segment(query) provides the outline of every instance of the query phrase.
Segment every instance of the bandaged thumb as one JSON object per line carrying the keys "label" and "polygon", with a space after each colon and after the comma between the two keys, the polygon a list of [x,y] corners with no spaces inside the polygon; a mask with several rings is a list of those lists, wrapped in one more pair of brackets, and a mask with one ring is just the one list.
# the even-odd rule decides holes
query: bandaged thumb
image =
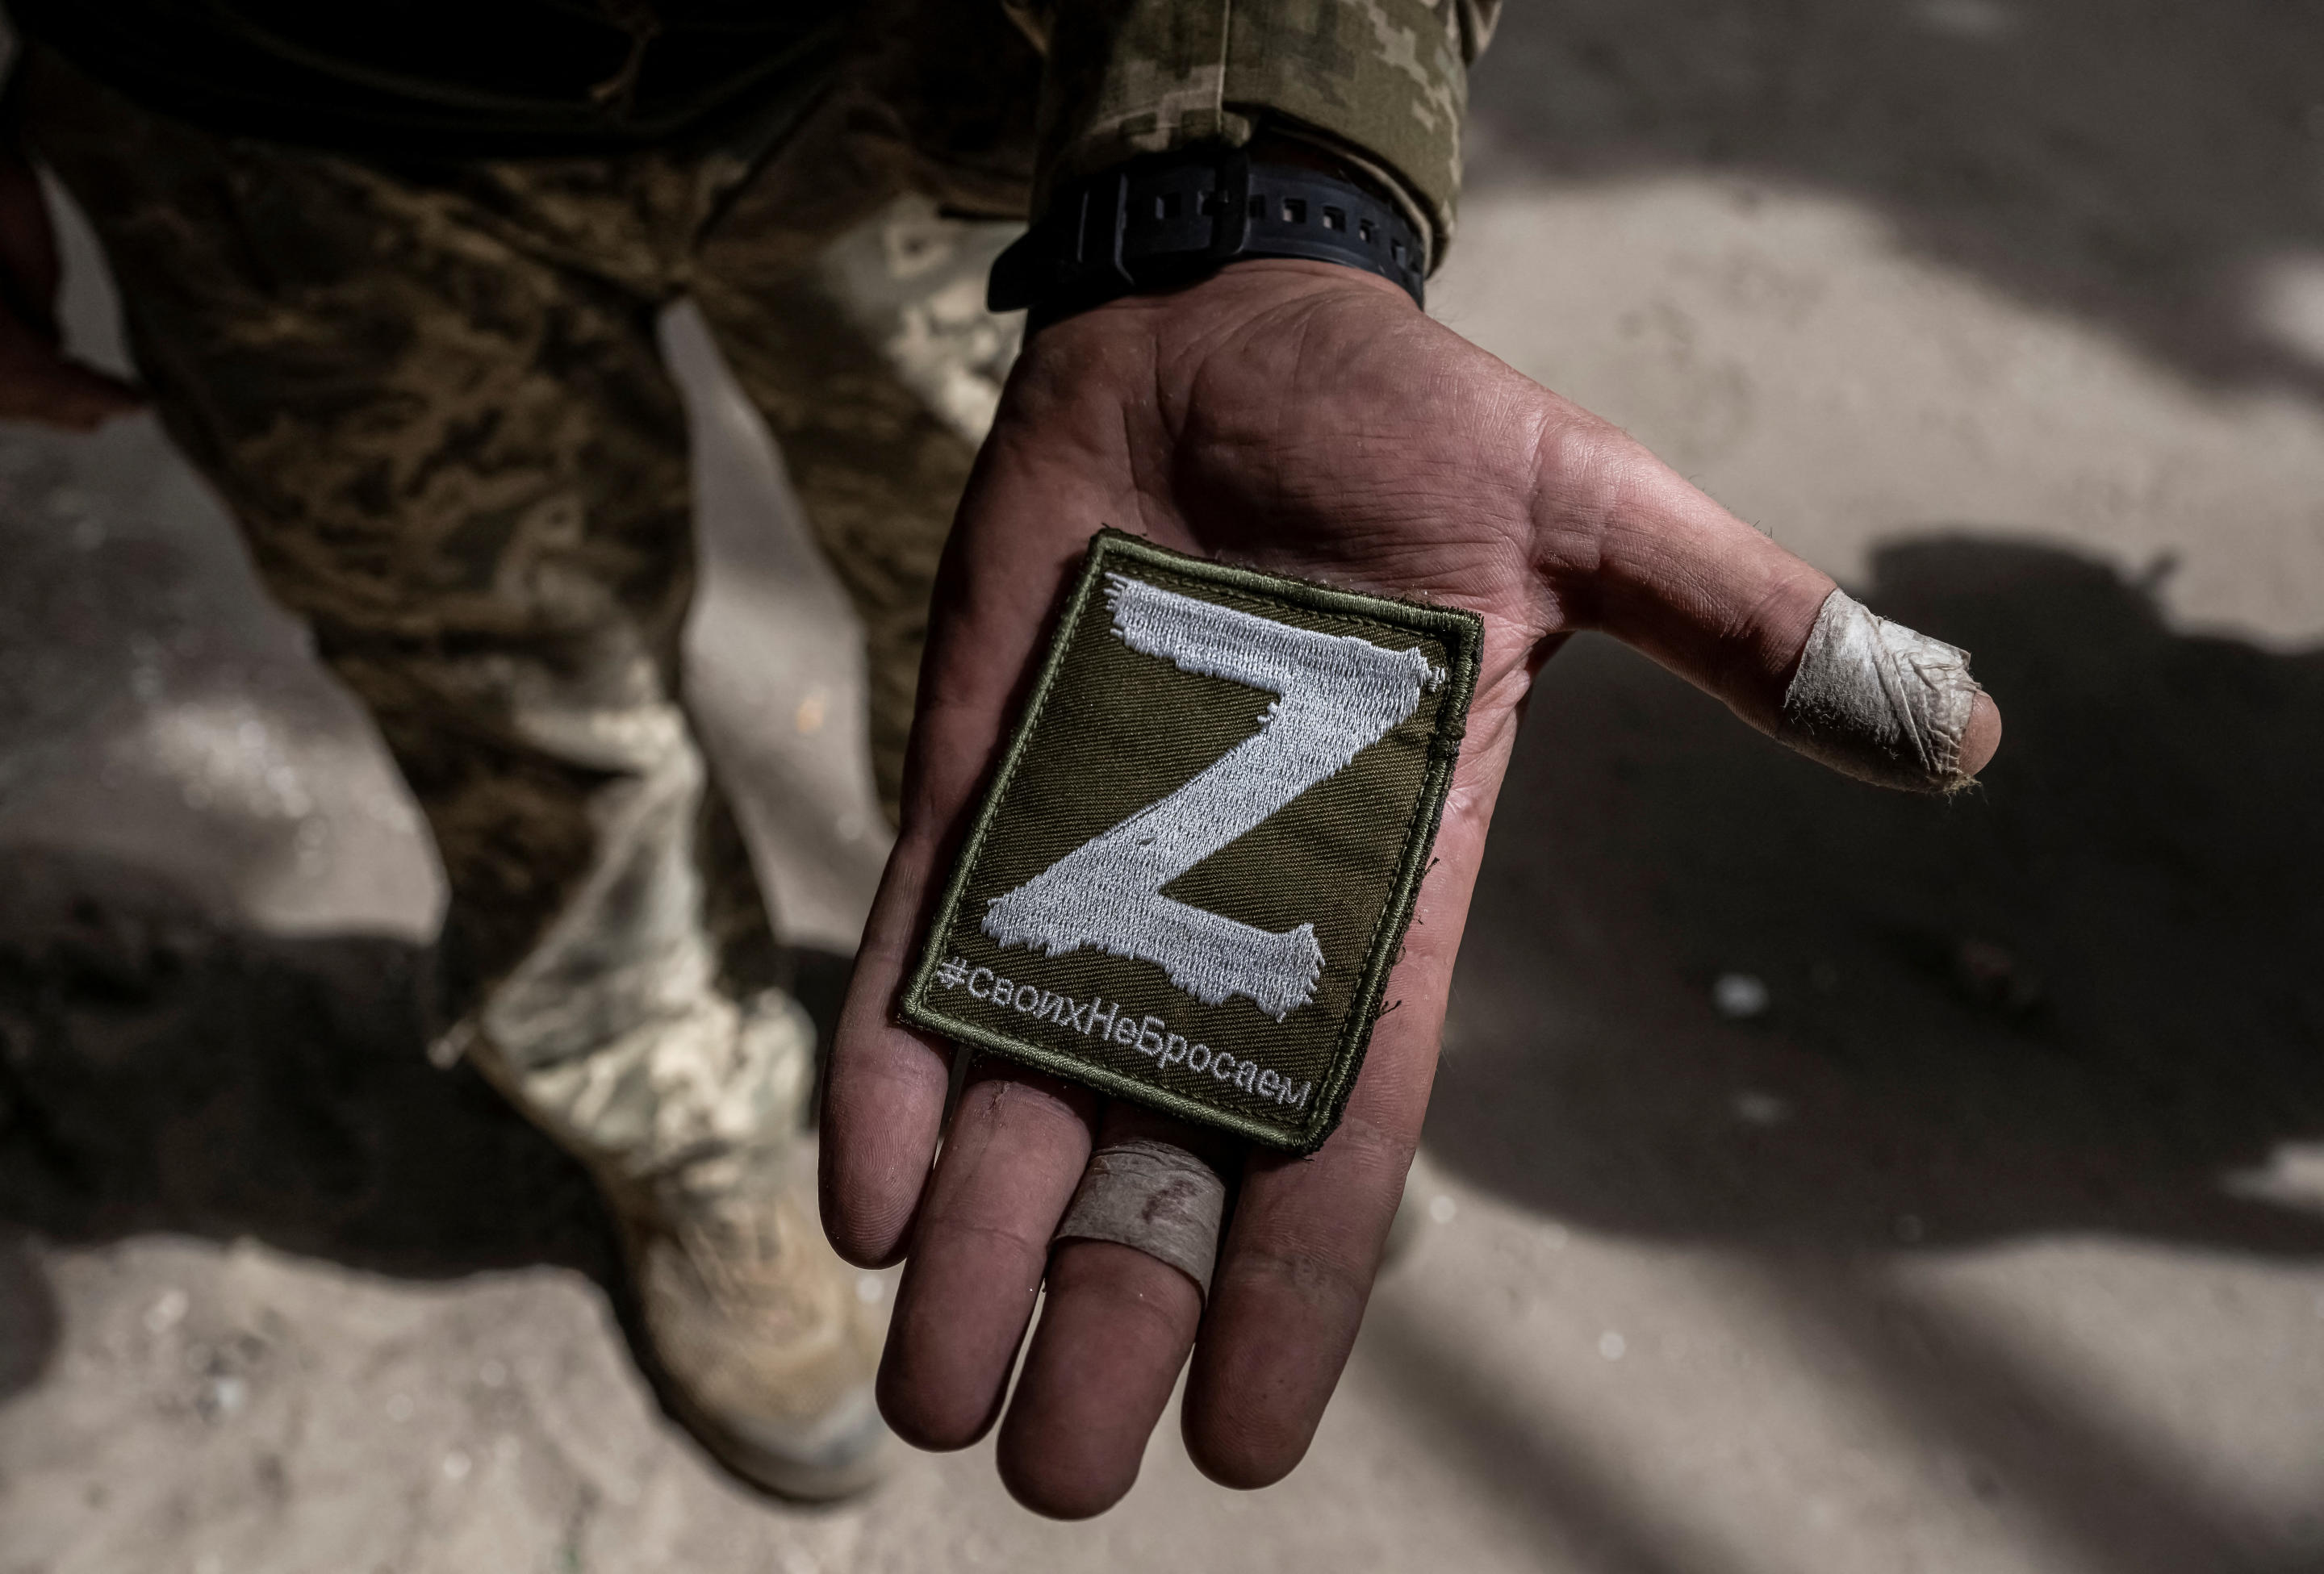
{"label": "bandaged thumb", "polygon": [[1784,700],[1775,734],[1783,742],[1835,769],[1877,785],[1924,793],[1958,791],[1972,779],[1960,769],[1962,744],[1980,688],[1970,676],[1968,652],[1879,617],[1837,588],[1823,602]]}

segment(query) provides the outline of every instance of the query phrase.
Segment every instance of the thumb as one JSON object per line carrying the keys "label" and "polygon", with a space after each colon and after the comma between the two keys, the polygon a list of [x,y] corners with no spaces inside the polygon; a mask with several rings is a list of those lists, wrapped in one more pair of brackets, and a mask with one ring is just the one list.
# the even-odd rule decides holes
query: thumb
{"label": "thumb", "polygon": [[2000,710],[1969,676],[1968,653],[1876,616],[1838,588],[1832,579],[1734,516],[1629,437],[1558,400],[1537,454],[1531,507],[1542,567],[1570,626],[1601,628],[1720,698],[1750,724],[1840,771],[1881,785],[1923,792],[1952,791],[1969,784],[1999,748]]}

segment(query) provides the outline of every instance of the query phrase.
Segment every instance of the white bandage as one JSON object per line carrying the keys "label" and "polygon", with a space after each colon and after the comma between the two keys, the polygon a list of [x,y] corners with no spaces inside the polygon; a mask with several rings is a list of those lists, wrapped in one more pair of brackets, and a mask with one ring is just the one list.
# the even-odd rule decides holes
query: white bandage
{"label": "white bandage", "polygon": [[1837,588],[1823,603],[1783,704],[1776,735],[1791,747],[1845,774],[1876,784],[1919,792],[1955,791],[1971,779],[1960,770],[1960,746],[1979,687],[1969,675],[1968,652],[1879,617]]}
{"label": "white bandage", "polygon": [[1206,1162],[1173,1143],[1137,1138],[1098,1149],[1054,1238],[1105,1240],[1131,1247],[1185,1273],[1207,1297],[1214,1266],[1226,1193],[1225,1183]]}

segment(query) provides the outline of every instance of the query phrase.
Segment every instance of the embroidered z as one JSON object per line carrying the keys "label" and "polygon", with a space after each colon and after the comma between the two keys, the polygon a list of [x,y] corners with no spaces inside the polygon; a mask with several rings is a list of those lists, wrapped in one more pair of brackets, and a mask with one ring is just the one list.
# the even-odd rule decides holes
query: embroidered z
{"label": "embroidered z", "polygon": [[990,901],[981,927],[1002,946],[1029,945],[1054,958],[1086,946],[1159,965],[1176,986],[1210,1006],[1243,995],[1277,1022],[1311,999],[1324,961],[1312,923],[1275,933],[1161,895],[1162,888],[1349,766],[1358,754],[1407,718],[1445,677],[1417,650],[1392,650],[1358,637],[1316,632],[1111,574],[1106,589],[1115,634],[1132,649],[1190,671],[1275,694],[1257,732],[1174,792],[1075,848],[1033,879]]}
{"label": "embroidered z", "polygon": [[1093,536],[926,933],[918,965],[898,1001],[899,1018],[915,1028],[1289,1152],[1314,1152],[1340,1119],[1388,994],[1388,978],[1412,922],[1463,737],[1484,632],[1477,616],[1188,557],[1115,530]]}

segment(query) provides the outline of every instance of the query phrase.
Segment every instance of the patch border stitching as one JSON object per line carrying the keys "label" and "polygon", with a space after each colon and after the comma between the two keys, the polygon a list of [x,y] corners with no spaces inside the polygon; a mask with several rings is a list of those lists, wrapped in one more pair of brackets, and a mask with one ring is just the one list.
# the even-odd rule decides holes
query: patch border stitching
{"label": "patch border stitching", "polygon": [[[1379,1000],[1413,917],[1460,753],[1480,659],[1483,621],[1473,612],[1325,586],[1183,554],[1108,526],[1092,537],[1078,578],[1058,614],[1031,694],[988,786],[926,932],[922,957],[903,990],[896,1013],[901,1023],[1028,1064],[1077,1084],[1303,1156],[1318,1150],[1338,1124],[1380,1016]],[[929,1000],[933,980],[999,807],[1038,727],[1069,644],[1109,564],[1137,563],[1330,613],[1364,618],[1438,638],[1448,649],[1446,692],[1430,734],[1428,764],[1399,851],[1393,885],[1377,919],[1325,1078],[1303,1123],[1292,1128],[1212,1106],[1074,1057],[945,1014]]]}

